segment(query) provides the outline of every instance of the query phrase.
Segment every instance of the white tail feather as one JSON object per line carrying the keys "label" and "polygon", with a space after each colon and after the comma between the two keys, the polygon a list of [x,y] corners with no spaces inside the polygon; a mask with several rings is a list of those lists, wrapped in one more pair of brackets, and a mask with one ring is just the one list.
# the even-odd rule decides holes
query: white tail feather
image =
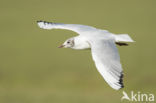
{"label": "white tail feather", "polygon": [[122,41],[125,42],[134,42],[131,37],[127,34],[121,34],[117,35],[113,35],[115,36],[115,41],[118,42]]}

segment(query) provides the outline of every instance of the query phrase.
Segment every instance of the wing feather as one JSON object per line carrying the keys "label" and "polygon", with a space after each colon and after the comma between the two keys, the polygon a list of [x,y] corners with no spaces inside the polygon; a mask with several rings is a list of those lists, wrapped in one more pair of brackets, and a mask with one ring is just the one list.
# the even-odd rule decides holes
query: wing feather
{"label": "wing feather", "polygon": [[39,27],[43,29],[64,29],[73,31],[79,34],[82,34],[87,32],[91,32],[97,30],[96,28],[89,26],[77,24],[70,24],[56,23],[49,22],[43,21],[37,21]]}
{"label": "wing feather", "polygon": [[117,90],[123,87],[123,83],[122,79],[123,77],[122,68],[120,62],[120,58],[118,52],[118,51],[115,45],[115,41],[111,40],[97,40],[95,41],[91,41],[90,44],[91,42],[91,47],[92,55],[93,59],[98,70],[107,83],[113,88]]}

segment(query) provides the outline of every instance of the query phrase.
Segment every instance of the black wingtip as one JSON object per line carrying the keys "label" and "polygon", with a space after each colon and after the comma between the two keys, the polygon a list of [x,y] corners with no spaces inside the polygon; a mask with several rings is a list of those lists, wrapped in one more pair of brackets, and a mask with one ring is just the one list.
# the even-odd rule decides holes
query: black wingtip
{"label": "black wingtip", "polygon": [[37,23],[42,22],[44,22],[42,20],[38,20]]}
{"label": "black wingtip", "polygon": [[45,24],[56,24],[52,22],[49,22],[40,20],[36,22],[38,23],[43,22]]}
{"label": "black wingtip", "polygon": [[124,88],[123,79],[124,76],[123,73],[122,73],[119,80],[119,84],[121,85],[121,88]]}

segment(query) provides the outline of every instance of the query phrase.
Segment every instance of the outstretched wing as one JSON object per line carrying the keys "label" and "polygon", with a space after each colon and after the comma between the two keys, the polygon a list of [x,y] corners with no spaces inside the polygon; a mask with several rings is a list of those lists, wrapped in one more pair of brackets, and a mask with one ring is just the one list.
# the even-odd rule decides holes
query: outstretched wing
{"label": "outstretched wing", "polygon": [[92,56],[98,70],[107,83],[113,88],[117,90],[121,88],[123,88],[123,84],[122,79],[123,78],[122,69],[120,62],[120,58],[118,52],[118,51],[113,40],[95,40],[97,41],[92,41],[90,42],[91,46]]}
{"label": "outstretched wing", "polygon": [[90,32],[91,33],[93,31],[98,30],[95,28],[90,26],[75,24],[70,24],[56,23],[49,22],[43,21],[37,21],[39,27],[45,29],[65,29],[73,31],[79,34],[84,34],[82,33]]}

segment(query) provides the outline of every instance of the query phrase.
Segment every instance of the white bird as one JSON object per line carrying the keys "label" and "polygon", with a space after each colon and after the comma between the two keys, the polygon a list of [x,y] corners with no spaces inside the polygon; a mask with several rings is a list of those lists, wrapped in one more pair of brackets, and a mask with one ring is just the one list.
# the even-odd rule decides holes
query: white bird
{"label": "white bird", "polygon": [[124,87],[123,84],[123,72],[122,67],[120,63],[120,58],[115,44],[122,46],[123,45],[127,45],[129,44],[123,42],[133,42],[133,40],[127,35],[129,34],[124,34],[116,35],[106,30],[103,30],[95,28],[90,26],[75,24],[71,24],[55,23],[43,21],[37,21],[39,27],[43,29],[65,29],[73,31],[79,34],[80,35],[67,39],[60,47],[60,48],[65,47],[63,48],[82,49],[86,49],[91,48],[91,53],[97,69],[104,79],[113,89],[118,90]]}

